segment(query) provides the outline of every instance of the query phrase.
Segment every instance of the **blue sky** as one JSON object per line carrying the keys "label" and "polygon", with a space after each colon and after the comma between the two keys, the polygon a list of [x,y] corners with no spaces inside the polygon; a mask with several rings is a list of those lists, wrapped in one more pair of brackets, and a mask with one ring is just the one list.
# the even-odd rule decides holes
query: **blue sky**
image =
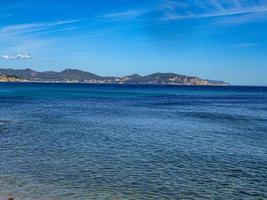
{"label": "blue sky", "polygon": [[173,72],[181,74],[198,76],[202,78],[228,81],[232,84],[257,85],[267,85],[267,0],[135,0],[77,0],[73,1],[59,0],[0,0],[0,67],[25,68],[27,67],[42,71],[53,70],[58,71],[68,68],[76,68],[92,72],[101,75],[125,75],[136,73],[143,75],[155,72]]}

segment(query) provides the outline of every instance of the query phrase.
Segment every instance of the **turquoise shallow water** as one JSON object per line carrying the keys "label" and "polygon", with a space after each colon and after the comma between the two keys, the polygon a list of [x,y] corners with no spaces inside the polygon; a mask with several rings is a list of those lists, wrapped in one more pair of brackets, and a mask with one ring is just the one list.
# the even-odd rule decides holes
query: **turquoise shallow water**
{"label": "turquoise shallow water", "polygon": [[72,84],[36,84],[0,83],[0,198],[12,194],[19,200],[39,200],[132,199],[260,199],[267,199],[267,87],[209,87],[98,85]]}

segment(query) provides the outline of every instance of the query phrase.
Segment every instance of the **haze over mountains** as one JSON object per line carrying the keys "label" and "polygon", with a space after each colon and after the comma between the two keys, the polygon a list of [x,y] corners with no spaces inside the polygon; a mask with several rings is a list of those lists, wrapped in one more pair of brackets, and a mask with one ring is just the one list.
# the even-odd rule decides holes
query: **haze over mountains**
{"label": "haze over mountains", "polygon": [[109,84],[140,84],[163,85],[224,85],[230,85],[222,81],[207,80],[196,77],[174,74],[176,73],[155,73],[147,76],[143,76],[136,74],[120,77],[113,77],[99,76],[95,74],[88,72],[75,69],[66,69],[60,72],[48,71],[44,72],[40,72],[30,69],[0,69],[0,81],[5,82],[51,82],[74,83],[86,83]]}

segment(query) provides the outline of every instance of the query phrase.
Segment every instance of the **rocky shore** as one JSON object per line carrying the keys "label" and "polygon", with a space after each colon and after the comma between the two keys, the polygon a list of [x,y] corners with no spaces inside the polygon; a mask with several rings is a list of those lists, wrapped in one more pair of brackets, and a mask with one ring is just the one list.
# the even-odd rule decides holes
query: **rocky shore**
{"label": "rocky shore", "polygon": [[12,75],[0,74],[0,82],[24,82],[26,81],[16,76]]}

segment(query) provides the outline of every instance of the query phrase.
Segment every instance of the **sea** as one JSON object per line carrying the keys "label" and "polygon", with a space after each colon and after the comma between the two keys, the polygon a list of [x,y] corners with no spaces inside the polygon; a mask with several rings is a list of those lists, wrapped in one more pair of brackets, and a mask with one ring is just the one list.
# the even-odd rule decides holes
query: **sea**
{"label": "sea", "polygon": [[221,200],[267,200],[267,87],[215,86],[161,86],[127,85],[108,85],[33,83],[0,83],[0,200],[13,196],[15,200],[171,200],[204,200],[208,199]]}

